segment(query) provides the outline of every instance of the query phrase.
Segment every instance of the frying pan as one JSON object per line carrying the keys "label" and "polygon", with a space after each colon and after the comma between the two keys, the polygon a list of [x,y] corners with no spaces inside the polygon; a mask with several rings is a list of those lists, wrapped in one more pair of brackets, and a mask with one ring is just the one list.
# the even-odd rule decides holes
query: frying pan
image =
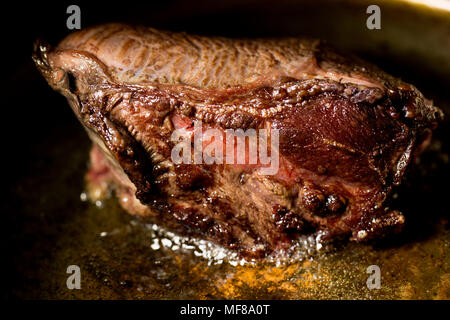
{"label": "frying pan", "polygon": [[[402,210],[407,216],[406,230],[398,237],[367,245],[343,242],[317,252],[314,248],[286,264],[261,263],[255,265],[232,263],[208,257],[213,249],[196,242],[190,250],[176,248],[181,240],[156,226],[143,224],[120,209],[114,197],[98,203],[83,202],[84,176],[87,167],[90,142],[63,97],[51,90],[33,66],[30,56],[33,41],[40,35],[54,45],[69,32],[66,25],[68,1],[55,4],[29,4],[26,11],[17,5],[11,9],[21,13],[21,21],[6,21],[5,50],[10,56],[4,59],[3,130],[4,199],[0,205],[4,219],[2,249],[7,254],[6,281],[1,298],[98,299],[196,299],[200,298],[273,299],[450,299],[448,185],[449,177],[449,124],[447,118],[435,132],[433,141],[397,193],[393,206]],[[379,66],[386,71],[415,85],[448,115],[450,108],[450,6],[448,1],[376,1],[381,11],[381,29],[368,29],[366,23],[369,15],[366,11],[372,1],[312,1],[284,0],[272,1],[234,0],[223,2],[191,0],[152,3],[147,5],[127,1],[126,5],[80,2],[82,27],[114,21],[148,25],[157,28],[201,34],[243,37],[311,36],[324,39],[341,49],[355,53]],[[69,265],[78,265],[81,271],[81,290],[69,290],[66,284]],[[368,266],[380,267],[381,285],[379,290],[367,287]]]}

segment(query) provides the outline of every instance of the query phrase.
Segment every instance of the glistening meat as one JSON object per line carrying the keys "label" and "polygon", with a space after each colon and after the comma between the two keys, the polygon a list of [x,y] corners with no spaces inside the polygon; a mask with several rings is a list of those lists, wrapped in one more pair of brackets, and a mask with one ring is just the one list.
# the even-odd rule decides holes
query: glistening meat
{"label": "glistening meat", "polygon": [[[320,232],[324,240],[346,235],[357,241],[372,239],[400,230],[405,220],[401,212],[388,208],[388,200],[394,186],[399,185],[414,156],[426,147],[436,126],[444,115],[413,86],[391,76],[355,57],[338,52],[319,40],[290,38],[278,39],[232,39],[195,36],[116,24],[109,24],[83,30],[70,35],[54,48],[38,42],[34,55],[36,65],[52,87],[66,96],[74,112],[86,129],[94,144],[91,154],[90,180],[113,186],[122,206],[129,212],[181,234],[210,240],[237,251],[245,257],[258,258],[288,250],[301,235]],[[279,167],[275,175],[261,174],[260,163],[252,164],[204,163],[196,164],[174,163],[171,153],[176,144],[171,137],[176,129],[191,130],[199,120],[204,130],[213,128],[219,131],[261,129],[279,133]]]}

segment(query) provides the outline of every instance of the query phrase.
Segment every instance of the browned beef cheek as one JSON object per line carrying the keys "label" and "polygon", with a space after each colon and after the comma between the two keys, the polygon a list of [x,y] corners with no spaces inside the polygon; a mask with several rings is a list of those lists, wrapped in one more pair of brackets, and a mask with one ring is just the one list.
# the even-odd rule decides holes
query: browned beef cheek
{"label": "browned beef cheek", "polygon": [[[237,250],[245,257],[260,257],[276,252],[287,251],[299,236],[319,231],[325,239],[348,235],[359,241],[376,238],[401,228],[404,222],[403,214],[386,206],[393,186],[399,184],[415,153],[420,152],[429,140],[432,131],[443,114],[414,87],[384,73],[375,67],[356,58],[342,55],[317,40],[287,38],[256,40],[209,38],[113,24],[88,29],[71,34],[55,48],[37,43],[34,59],[39,69],[52,87],[67,97],[73,110],[87,130],[94,144],[91,154],[92,165],[89,176],[93,179],[105,179],[114,186],[121,205],[127,210],[182,234],[208,239]],[[279,169],[275,175],[262,175],[257,165],[209,164],[175,164],[170,157],[175,143],[171,141],[171,133],[178,128],[191,129],[195,120],[201,121],[205,128],[245,130],[267,128],[279,131]]]}

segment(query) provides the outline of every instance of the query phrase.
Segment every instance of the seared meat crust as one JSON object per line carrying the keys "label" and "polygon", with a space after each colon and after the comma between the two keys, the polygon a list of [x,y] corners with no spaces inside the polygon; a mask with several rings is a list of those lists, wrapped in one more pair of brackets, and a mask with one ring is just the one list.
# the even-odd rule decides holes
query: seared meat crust
{"label": "seared meat crust", "polygon": [[[376,238],[401,228],[405,219],[399,211],[388,209],[388,200],[392,187],[399,184],[414,155],[425,147],[443,114],[413,86],[386,74],[374,66],[352,56],[341,54],[319,40],[307,39],[239,39],[211,38],[110,23],[71,34],[55,48],[38,42],[33,58],[38,68],[52,87],[66,96],[74,112],[87,130],[94,143],[90,176],[92,180],[102,177],[114,185],[121,203],[125,209],[180,233],[208,239],[237,250],[247,257],[260,257],[289,249],[293,241],[303,234],[321,230],[324,238],[349,235],[359,241]],[[170,138],[175,129],[191,130],[195,120],[201,120],[205,129],[279,129],[279,147],[280,167],[276,175],[263,175],[257,170],[259,165],[201,164],[194,165],[176,164],[171,161],[171,151],[174,145]]]}

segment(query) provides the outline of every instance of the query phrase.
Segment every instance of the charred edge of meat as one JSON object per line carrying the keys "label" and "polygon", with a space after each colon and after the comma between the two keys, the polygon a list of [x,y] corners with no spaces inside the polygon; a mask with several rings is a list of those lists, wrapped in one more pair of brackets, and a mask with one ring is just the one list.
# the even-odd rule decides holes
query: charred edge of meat
{"label": "charred edge of meat", "polygon": [[157,190],[152,185],[153,179],[153,165],[147,153],[140,143],[121,125],[111,120],[106,116],[97,110],[94,110],[81,101],[82,109],[87,111],[79,112],[85,123],[93,130],[102,137],[103,141],[109,150],[115,157],[118,162],[130,179],[135,185],[137,189],[136,196],[143,204],[148,204],[158,195]]}

